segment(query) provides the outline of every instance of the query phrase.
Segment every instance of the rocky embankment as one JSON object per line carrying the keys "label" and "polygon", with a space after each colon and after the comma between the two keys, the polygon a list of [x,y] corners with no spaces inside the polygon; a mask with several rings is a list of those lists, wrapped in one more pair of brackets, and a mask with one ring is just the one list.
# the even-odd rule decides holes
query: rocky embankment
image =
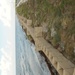
{"label": "rocky embankment", "polygon": [[24,3],[18,7],[16,9],[18,14],[23,16],[27,18],[27,19],[31,19],[32,21],[32,27],[42,26],[43,28],[43,37],[57,49],[68,59],[71,60],[75,65],[75,0],[28,0],[28,1]]}

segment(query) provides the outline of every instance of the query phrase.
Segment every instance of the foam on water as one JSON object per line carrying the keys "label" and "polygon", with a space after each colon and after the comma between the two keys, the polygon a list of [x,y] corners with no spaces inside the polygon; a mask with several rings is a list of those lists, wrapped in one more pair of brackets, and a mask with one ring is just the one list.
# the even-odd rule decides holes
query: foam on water
{"label": "foam on water", "polygon": [[44,59],[42,59],[42,58],[39,53],[38,54],[35,50],[35,46],[28,40],[26,35],[21,26],[17,17],[16,18],[16,69],[17,73],[16,71],[17,74],[15,75],[51,75],[49,70],[46,64]]}

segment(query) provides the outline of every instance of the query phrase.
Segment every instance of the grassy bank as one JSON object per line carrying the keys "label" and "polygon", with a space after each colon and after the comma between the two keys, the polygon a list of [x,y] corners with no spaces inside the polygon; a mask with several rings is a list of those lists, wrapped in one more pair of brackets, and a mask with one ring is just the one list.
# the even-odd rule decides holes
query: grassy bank
{"label": "grassy bank", "polygon": [[32,27],[39,26],[43,26],[44,22],[45,23],[47,28],[47,32],[43,36],[47,41],[51,42],[53,46],[59,50],[65,57],[69,59],[74,63],[75,61],[75,0],[28,0],[28,2],[24,3],[18,7],[16,9],[19,15],[21,15],[27,18],[28,19],[32,19]]}

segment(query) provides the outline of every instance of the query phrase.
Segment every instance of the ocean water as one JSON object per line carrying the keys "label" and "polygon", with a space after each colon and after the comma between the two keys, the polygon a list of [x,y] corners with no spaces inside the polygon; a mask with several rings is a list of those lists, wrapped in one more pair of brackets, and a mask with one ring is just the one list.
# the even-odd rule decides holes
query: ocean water
{"label": "ocean water", "polygon": [[17,17],[16,18],[16,75],[51,75],[51,74],[47,66],[43,57],[41,57],[41,55],[37,52],[35,50],[35,45],[33,44],[28,40],[26,35],[21,26],[19,21]]}

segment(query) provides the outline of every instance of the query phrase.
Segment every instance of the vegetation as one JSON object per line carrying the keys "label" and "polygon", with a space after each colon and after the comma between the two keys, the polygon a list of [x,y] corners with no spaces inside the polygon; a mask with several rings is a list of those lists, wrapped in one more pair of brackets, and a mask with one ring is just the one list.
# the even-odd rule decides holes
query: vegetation
{"label": "vegetation", "polygon": [[[47,25],[48,32],[45,34],[47,34],[47,38],[46,36],[45,39],[48,38],[46,39],[52,43],[54,47],[59,46],[57,47],[60,52],[61,49],[61,51],[64,55],[65,56],[73,62],[75,62],[75,52],[74,54],[75,48],[74,50],[75,46],[75,0],[28,0],[28,2],[24,3],[18,7],[15,9],[17,9],[17,13],[29,19],[32,19],[32,23],[33,21],[32,25],[33,27],[37,26],[41,26],[44,21]],[[56,33],[52,38],[51,33],[54,33],[50,30],[53,28],[54,28],[54,30]],[[62,43],[61,45],[62,42],[64,47],[62,47]]]}

